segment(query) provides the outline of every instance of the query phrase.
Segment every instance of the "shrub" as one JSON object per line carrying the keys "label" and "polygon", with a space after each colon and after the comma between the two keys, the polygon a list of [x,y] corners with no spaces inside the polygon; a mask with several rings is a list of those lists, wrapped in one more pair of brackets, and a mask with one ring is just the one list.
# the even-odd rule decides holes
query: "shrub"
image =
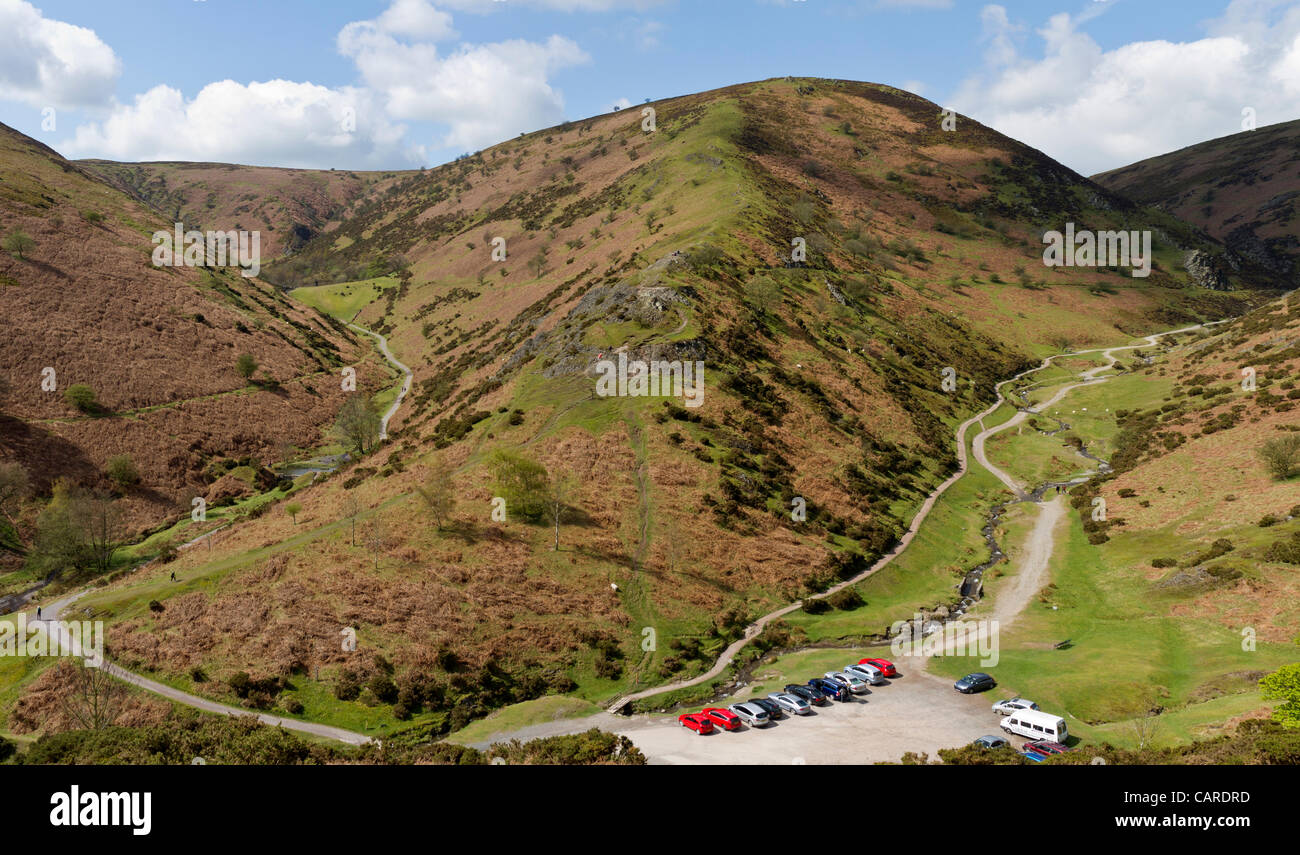
{"label": "shrub", "polygon": [[337,699],[345,701],[355,700],[359,697],[361,689],[360,681],[356,674],[350,670],[344,669],[339,675],[334,687],[334,694]]}
{"label": "shrub", "polygon": [[243,353],[236,359],[236,371],[246,380],[250,380],[258,368],[259,365],[255,357],[248,353]]}
{"label": "shrub", "polygon": [[833,608],[846,611],[852,610],[863,606],[865,602],[858,591],[853,586],[842,590],[828,597],[827,601]]}
{"label": "shrub", "polygon": [[1152,567],[1157,568],[1169,568],[1177,565],[1177,561],[1172,558],[1155,558],[1150,561]]}
{"label": "shrub", "polygon": [[805,598],[802,602],[801,607],[804,612],[811,615],[817,615],[826,613],[832,610],[831,604],[824,598]]}
{"label": "shrub", "polygon": [[124,490],[140,481],[139,471],[130,455],[122,454],[111,457],[108,461],[106,467],[106,473],[117,487]]}
{"label": "shrub", "polygon": [[66,402],[71,406],[84,413],[94,413],[100,408],[94,391],[89,385],[77,383],[70,386],[65,390],[64,397]]}

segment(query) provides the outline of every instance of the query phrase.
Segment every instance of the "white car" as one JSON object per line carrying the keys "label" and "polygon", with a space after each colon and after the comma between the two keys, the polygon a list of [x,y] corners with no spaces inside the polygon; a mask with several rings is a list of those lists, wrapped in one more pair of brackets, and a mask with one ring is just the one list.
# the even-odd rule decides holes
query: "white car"
{"label": "white car", "polygon": [[852,694],[860,694],[870,691],[868,682],[860,677],[855,675],[836,671],[832,671],[825,674],[827,678],[847,687]]}
{"label": "white car", "polygon": [[1022,710],[1039,710],[1039,706],[1034,702],[1018,697],[995,702],[992,706],[992,710],[1004,716]]}
{"label": "white car", "polygon": [[863,663],[849,665],[844,668],[843,672],[857,677],[873,685],[879,685],[885,683],[885,678],[883,672],[879,669],[869,664]]}

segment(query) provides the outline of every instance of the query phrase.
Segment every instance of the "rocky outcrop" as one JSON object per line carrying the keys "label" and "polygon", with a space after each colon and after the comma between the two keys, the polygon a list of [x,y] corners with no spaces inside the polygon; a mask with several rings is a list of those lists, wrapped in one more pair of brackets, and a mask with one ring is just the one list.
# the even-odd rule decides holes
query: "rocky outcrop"
{"label": "rocky outcrop", "polygon": [[1221,269],[1218,259],[1201,250],[1191,250],[1184,255],[1184,266],[1196,285],[1212,290],[1221,291],[1229,291],[1231,287]]}

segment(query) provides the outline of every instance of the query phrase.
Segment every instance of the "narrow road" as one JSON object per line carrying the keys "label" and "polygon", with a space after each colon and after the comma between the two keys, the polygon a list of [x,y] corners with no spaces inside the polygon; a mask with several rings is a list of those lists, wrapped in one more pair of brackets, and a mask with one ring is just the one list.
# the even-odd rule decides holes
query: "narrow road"
{"label": "narrow road", "polygon": [[[340,728],[261,713],[226,705],[182,691],[126,670],[105,660],[99,668],[117,679],[169,700],[207,712],[239,717],[253,715],[262,723],[360,746],[370,741],[369,737]],[[44,625],[49,636],[49,623],[61,620],[63,611],[91,590],[87,589],[56,601],[43,610],[43,620],[31,621],[31,625]],[[84,654],[75,638],[69,638],[63,642],[68,648],[67,655],[83,658]]]}
{"label": "narrow road", "polygon": [[387,439],[389,422],[399,409],[412,384],[413,378],[411,369],[396,358],[391,351],[386,337],[382,335],[355,324],[349,323],[350,328],[374,338],[382,355],[396,368],[403,373],[404,377],[402,387],[392,404],[381,419],[380,441]]}

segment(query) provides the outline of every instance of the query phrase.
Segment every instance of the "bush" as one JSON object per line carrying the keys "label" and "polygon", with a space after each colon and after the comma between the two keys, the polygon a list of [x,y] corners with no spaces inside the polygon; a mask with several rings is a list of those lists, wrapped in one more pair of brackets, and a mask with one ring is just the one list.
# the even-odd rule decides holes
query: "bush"
{"label": "bush", "polygon": [[257,360],[250,353],[243,353],[236,359],[236,370],[245,380],[249,380],[256,371],[259,366]]}
{"label": "bush", "polygon": [[124,490],[140,482],[140,474],[131,456],[126,454],[110,457],[106,466],[106,473],[118,488]]}
{"label": "bush", "polygon": [[828,603],[834,608],[840,610],[847,611],[855,609],[865,605],[865,602],[858,591],[853,586],[842,590],[826,598]]}
{"label": "bush", "polygon": [[99,405],[94,391],[88,384],[72,384],[65,390],[64,397],[67,404],[84,413],[93,413],[99,410]]}
{"label": "bush", "polygon": [[832,610],[831,604],[824,598],[805,598],[802,602],[801,607],[804,612],[811,615],[817,615],[826,613]]}
{"label": "bush", "polygon": [[1157,568],[1169,568],[1177,565],[1177,561],[1172,558],[1155,558],[1150,561],[1152,567]]}
{"label": "bush", "polygon": [[361,686],[359,679],[355,673],[346,669],[341,671],[334,687],[334,694],[337,699],[345,701],[354,701],[360,696]]}
{"label": "bush", "polygon": [[297,698],[291,697],[287,697],[282,702],[283,707],[287,713],[296,715],[302,713],[304,709],[304,705]]}
{"label": "bush", "polygon": [[1262,528],[1270,527],[1278,524],[1281,520],[1275,515],[1271,514],[1267,514],[1260,519],[1257,525]]}
{"label": "bush", "polygon": [[392,703],[396,701],[398,692],[396,685],[390,677],[384,674],[378,674],[371,678],[366,686],[379,701],[386,703]]}

